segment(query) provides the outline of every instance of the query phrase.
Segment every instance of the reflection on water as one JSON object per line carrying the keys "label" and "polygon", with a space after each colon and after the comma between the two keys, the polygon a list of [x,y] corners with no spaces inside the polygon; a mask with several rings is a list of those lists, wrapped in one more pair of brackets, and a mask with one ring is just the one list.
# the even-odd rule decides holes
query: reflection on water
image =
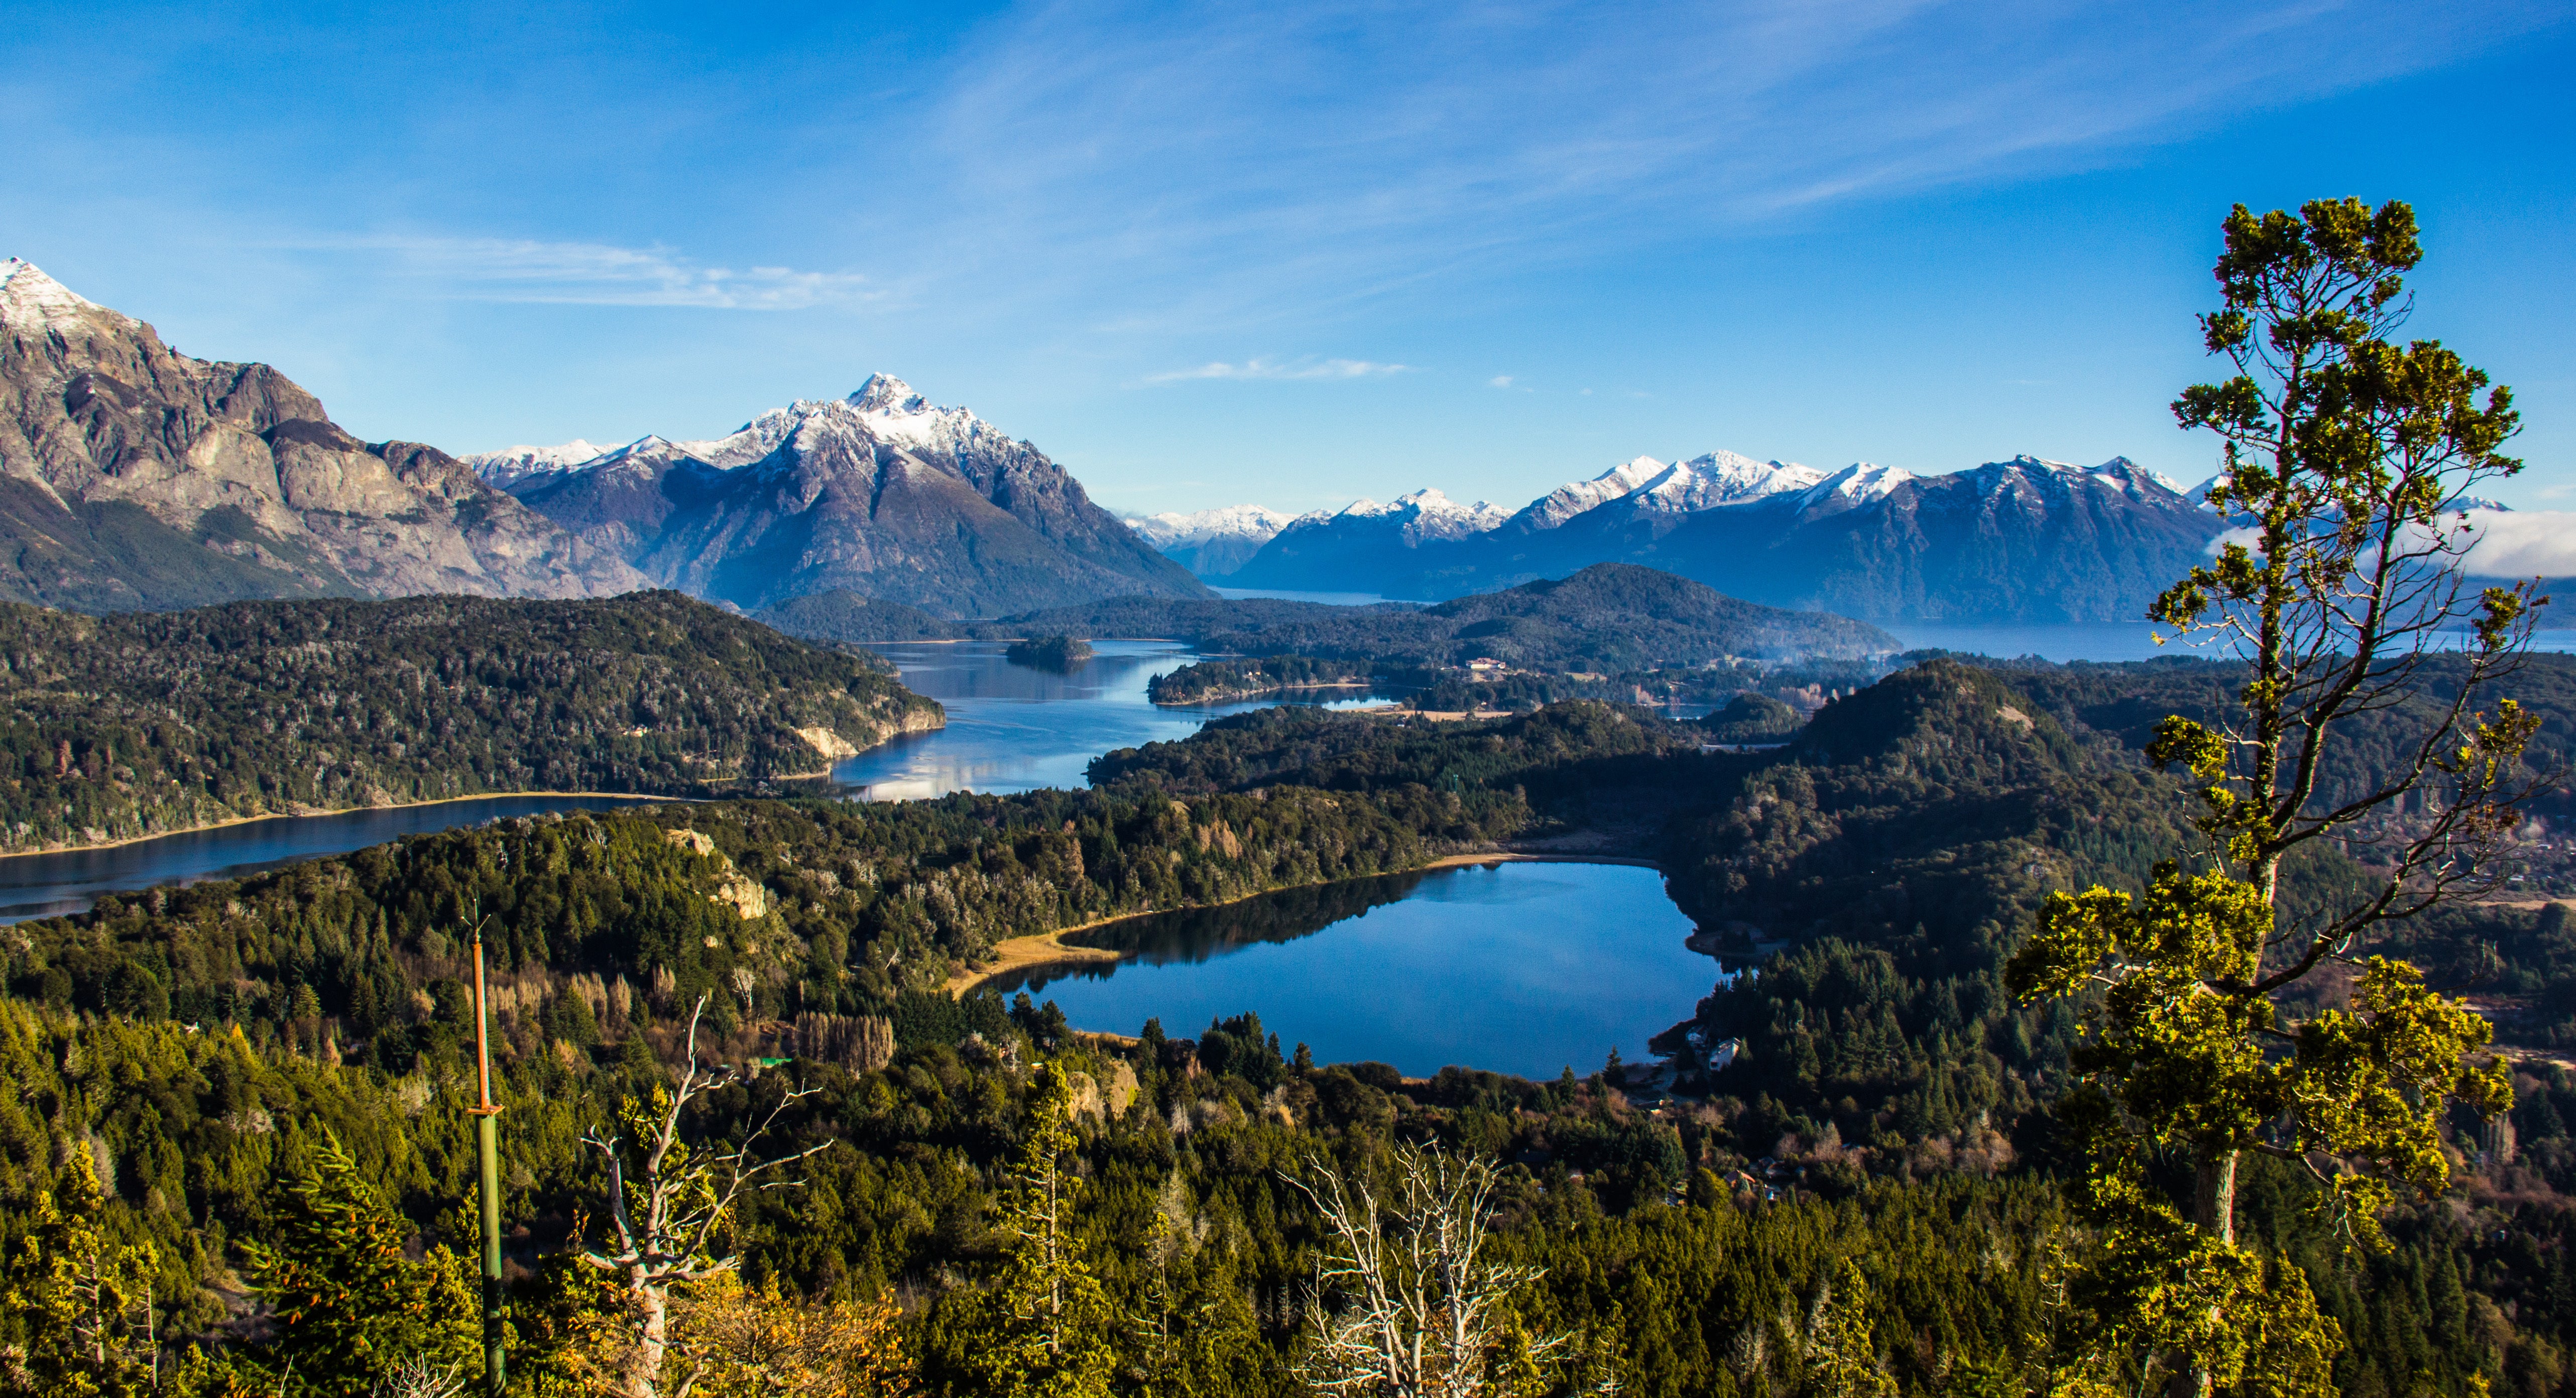
{"label": "reflection on water", "polygon": [[[1274,698],[1220,706],[1157,708],[1145,696],[1148,681],[1202,658],[1177,642],[1101,640],[1090,660],[1062,673],[1008,663],[1004,643],[889,643],[870,647],[897,665],[907,686],[944,704],[947,728],[897,739],[834,765],[833,780],[873,800],[920,799],[965,790],[994,794],[1084,786],[1090,759],[1114,749],[1187,737],[1209,718],[1281,702]],[[1344,697],[1341,706],[1371,701]]]}
{"label": "reflection on water", "polygon": [[501,818],[577,809],[603,810],[638,804],[637,798],[519,795],[315,816],[283,816],[110,847],[0,858],[0,923],[86,911],[101,894],[240,876],[311,858],[350,851],[400,838]]}
{"label": "reflection on water", "polygon": [[[1129,919],[1065,939],[1073,944],[1122,952],[1130,958],[1122,965],[1196,964],[1259,943],[1289,943],[1383,905],[1405,900],[1432,874],[1419,871],[1288,890],[1218,907],[1196,908]],[[1092,962],[1066,968],[1061,974],[1103,979],[1117,969]]]}
{"label": "reflection on water", "polygon": [[1254,1009],[1285,1044],[1308,1043],[1320,1062],[1382,1060],[1418,1076],[1454,1064],[1540,1077],[1598,1068],[1614,1044],[1629,1061],[1645,1061],[1649,1037],[1690,1016],[1723,974],[1718,963],[1685,947],[1694,924],[1666,898],[1660,872],[1645,867],[1562,863],[1504,863],[1290,890],[1222,907],[1158,914],[1110,925],[1078,940],[1131,954],[1122,962],[1042,968],[992,982],[997,988],[1055,1000],[1079,1028],[1133,1034],[1152,1016],[1174,1037],[1192,1036],[1212,1020]]}

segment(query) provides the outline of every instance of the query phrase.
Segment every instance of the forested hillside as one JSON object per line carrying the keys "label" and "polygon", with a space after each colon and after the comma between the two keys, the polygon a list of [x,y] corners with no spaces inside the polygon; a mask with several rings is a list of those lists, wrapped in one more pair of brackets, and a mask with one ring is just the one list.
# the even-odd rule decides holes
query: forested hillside
{"label": "forested hillside", "polygon": [[1896,641],[1874,627],[1826,613],[1790,611],[1743,602],[1696,583],[1648,568],[1619,564],[1590,567],[1564,580],[1538,582],[1428,607],[1391,604],[1358,607],[1276,599],[1215,600],[1130,596],[982,622],[936,623],[910,610],[840,592],[780,604],[759,615],[793,634],[845,641],[912,640],[941,625],[952,636],[992,639],[1053,635],[1178,639],[1205,649],[1257,656],[1297,655],[1413,667],[1453,665],[1488,655],[1516,665],[1559,670],[1632,670],[1732,657],[1860,657],[1897,650]]}
{"label": "forested hillside", "polygon": [[672,592],[573,603],[452,597],[243,603],[185,612],[81,617],[24,606],[0,606],[0,849],[35,849],[116,840],[244,817],[536,789],[709,796],[768,778],[823,770],[830,757],[944,721],[937,705],[904,689],[886,667],[864,656],[810,645]]}
{"label": "forested hillside", "polygon": [[[119,899],[12,933],[0,1019],[0,1232],[26,1239],[94,1173],[109,1241],[149,1243],[157,1334],[206,1347],[242,1383],[329,1355],[290,1324],[257,1345],[225,1340],[227,1306],[274,1307],[278,1273],[251,1244],[299,1245],[297,1180],[328,1178],[335,1139],[433,1269],[458,1246],[472,1159],[463,930],[486,916],[497,992],[517,1381],[532,1393],[576,1393],[616,1304],[567,1254],[601,1238],[601,1171],[576,1140],[661,1076],[697,997],[707,996],[706,1061],[795,1060],[707,1099],[687,1120],[694,1139],[740,1141],[793,1082],[820,1090],[786,1105],[769,1146],[818,1147],[794,1188],[749,1196],[729,1241],[772,1308],[898,1298],[901,1317],[874,1311],[880,1368],[938,1392],[1296,1393],[1315,1328],[1307,1287],[1328,1230],[1297,1182],[1325,1163],[1364,1174],[1393,1169],[1395,1144],[1431,1142],[1498,1162],[1494,1256],[1545,1268],[1509,1305],[1516,1333],[1564,1342],[1527,1362],[1532,1392],[1574,1393],[1615,1374],[1624,1393],[1826,1395],[1855,1365],[1904,1395],[2029,1392],[2080,1330],[2046,1240],[2069,1236],[2057,1122],[2075,1017],[2005,995],[2000,967],[2044,893],[2098,879],[2133,888],[2176,833],[2178,787],[2028,674],[1933,662],[1830,705],[1785,750],[1702,753],[1699,730],[1610,704],[1573,703],[1495,722],[1412,726],[1318,711],[1264,710],[1095,764],[1096,791],[869,806],[751,801],[502,822],[227,882]],[[1134,1044],[1078,1038],[1049,1007],[932,990],[1004,936],[1420,865],[1439,853],[1603,825],[1632,829],[1709,935],[1761,970],[1721,986],[1663,1041],[1702,1096],[1638,1104],[1605,1075],[1536,1084],[1461,1070],[1409,1081],[1378,1065],[1316,1065],[1246,1014],[1211,1026],[1124,1025]],[[2346,1338],[2334,1375],[2346,1394],[2559,1393],[2576,1317],[2561,1271],[2576,1189],[2576,1082],[2537,1062],[2517,1077],[2513,1138],[2463,1133],[2459,1198],[2397,1211],[2388,1255],[2352,1256],[2296,1205],[2287,1170],[2248,1166],[2248,1214],[2301,1267]],[[1028,1353],[1034,1238],[1051,1239],[1091,1318],[1062,1352],[1012,1380],[994,1356]],[[2425,958],[2568,943],[2564,916],[2414,930]],[[1030,1220],[1030,1144],[1062,1128],[1072,1205],[1054,1234]],[[2530,970],[2529,996],[2576,1004],[2563,949]],[[713,1293],[675,1309],[675,1334],[730,1323]],[[0,1315],[0,1340],[43,1341],[46,1311]],[[465,1319],[405,1342],[471,1355]],[[1704,1049],[1732,1038],[1743,1051],[1700,1079]],[[2298,872],[2312,887],[2342,876],[2329,858]]]}

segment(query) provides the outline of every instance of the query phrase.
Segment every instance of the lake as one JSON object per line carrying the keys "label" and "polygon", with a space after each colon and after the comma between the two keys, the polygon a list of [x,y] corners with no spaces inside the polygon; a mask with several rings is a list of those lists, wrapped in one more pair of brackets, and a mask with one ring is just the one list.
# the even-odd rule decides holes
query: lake
{"label": "lake", "polygon": [[[1146,680],[1201,657],[1169,642],[1101,642],[1096,657],[1065,675],[1009,664],[999,642],[878,646],[901,669],[908,684],[948,706],[947,729],[899,739],[836,765],[835,777],[873,799],[907,799],[964,790],[1003,792],[1084,785],[1088,760],[1111,749],[1186,736],[1211,717],[1280,702],[1267,700],[1208,707],[1157,709],[1144,697]],[[85,911],[102,894],[241,876],[308,859],[498,818],[636,804],[635,798],[519,795],[305,817],[284,816],[97,849],[0,857],[0,923]]]}
{"label": "lake", "polygon": [[569,810],[607,810],[641,803],[637,797],[515,795],[311,816],[280,816],[109,847],[0,857],[0,923],[86,911],[99,895],[240,876],[315,857],[346,852],[397,839],[490,820]]}
{"label": "lake", "polygon": [[[1091,659],[1062,673],[1009,663],[999,642],[882,643],[868,647],[895,664],[908,688],[938,701],[948,710],[945,729],[900,737],[834,765],[833,781],[871,800],[923,799],[963,791],[1004,794],[1047,788],[1078,789],[1087,785],[1086,770],[1092,758],[1114,749],[1185,738],[1213,717],[1287,702],[1276,698],[1213,706],[1157,707],[1146,698],[1146,682],[1204,657],[1176,642],[1101,640]],[[1347,695],[1332,700],[1337,707],[1375,701]]]}
{"label": "lake", "polygon": [[1641,866],[1547,862],[1505,862],[1383,877],[1276,893],[1225,906],[1135,917],[1068,940],[1128,952],[1126,961],[1037,968],[991,981],[993,988],[1056,1001],[1077,1028],[1133,1035],[1153,1016],[1172,1037],[1195,1037],[1214,1019],[1254,1010],[1288,1049],[1302,1040],[1319,1062],[1380,1061],[1419,1077],[1454,1063],[1550,1080],[1570,1065],[1579,1076],[1600,1069],[1613,1045],[1627,1062],[1651,1061],[1647,1039],[1692,1015],[1724,972],[1718,961],[1685,947],[1695,924],[1666,898],[1661,872]]}

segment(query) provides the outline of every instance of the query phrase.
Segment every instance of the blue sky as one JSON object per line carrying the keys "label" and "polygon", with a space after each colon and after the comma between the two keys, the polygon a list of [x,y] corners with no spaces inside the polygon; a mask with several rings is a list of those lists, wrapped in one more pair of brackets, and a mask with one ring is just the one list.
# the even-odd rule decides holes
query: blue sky
{"label": "blue sky", "polygon": [[469,451],[516,443],[712,435],[787,399],[843,393],[880,368],[1038,443],[1115,506],[1163,510],[1250,501],[1303,510],[1427,486],[1512,503],[1629,457],[1729,449],[1831,467],[1862,459],[1939,472],[2021,452],[2093,462],[2119,453],[2189,481],[2206,475],[2214,448],[2173,428],[2163,405],[2206,369],[2193,330],[2224,209],[2342,195],[2413,200],[2428,231],[2415,332],[2444,339],[2518,390],[2531,471],[2499,493],[2522,509],[2576,508],[2576,26],[2559,3],[1882,3],[1741,5],[731,7],[22,5],[0,31],[0,255],[25,256],[89,297],[144,317],[190,354],[268,360],[314,391],[352,431]]}

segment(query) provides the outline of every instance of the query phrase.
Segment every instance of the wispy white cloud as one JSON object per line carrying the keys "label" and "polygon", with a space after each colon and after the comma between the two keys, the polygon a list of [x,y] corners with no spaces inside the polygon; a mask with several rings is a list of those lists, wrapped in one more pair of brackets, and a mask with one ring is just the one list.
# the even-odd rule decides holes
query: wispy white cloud
{"label": "wispy white cloud", "polygon": [[2508,512],[2477,510],[2469,512],[2477,537],[2468,557],[2472,571],[2488,577],[2576,577],[2576,512],[2556,511]]}
{"label": "wispy white cloud", "polygon": [[[2505,511],[2474,509],[2465,512],[2470,531],[2464,570],[2475,576],[2490,578],[2576,577],[2576,511]],[[2229,543],[2257,549],[2261,532],[2249,526],[2228,529],[2211,540],[2206,551],[2214,557]],[[2456,528],[2456,521],[2445,515],[2444,531]]]}
{"label": "wispy white cloud", "polygon": [[1239,363],[1211,362],[1197,367],[1148,375],[1146,382],[1159,383],[1193,380],[1318,380],[1353,379],[1413,372],[1413,366],[1341,358],[1280,363],[1256,358]]}
{"label": "wispy white cloud", "polygon": [[1497,375],[1488,380],[1489,386],[1508,389],[1514,385],[1514,375]]}
{"label": "wispy white cloud", "polygon": [[1077,294],[1115,286],[1123,327],[1308,313],[1434,281],[1604,256],[1618,248],[1761,223],[1811,207],[1970,181],[2092,167],[2139,143],[2425,68],[2564,17],[2556,0],[2471,0],[2452,8],[2388,0],[2007,0],[1811,0],[1632,8],[1613,23],[1573,0],[1432,8],[1330,0],[1305,5],[1130,7],[1101,0],[1064,0],[1006,13],[967,46],[908,172],[937,180],[943,197],[888,209],[889,230],[936,207],[926,230],[950,265]]}
{"label": "wispy white cloud", "polygon": [[734,268],[704,265],[671,248],[519,239],[379,236],[326,240],[311,245],[316,249],[384,259],[388,271],[446,297],[500,302],[692,307],[735,310],[778,311],[876,300],[881,292],[864,276],[769,266]]}

